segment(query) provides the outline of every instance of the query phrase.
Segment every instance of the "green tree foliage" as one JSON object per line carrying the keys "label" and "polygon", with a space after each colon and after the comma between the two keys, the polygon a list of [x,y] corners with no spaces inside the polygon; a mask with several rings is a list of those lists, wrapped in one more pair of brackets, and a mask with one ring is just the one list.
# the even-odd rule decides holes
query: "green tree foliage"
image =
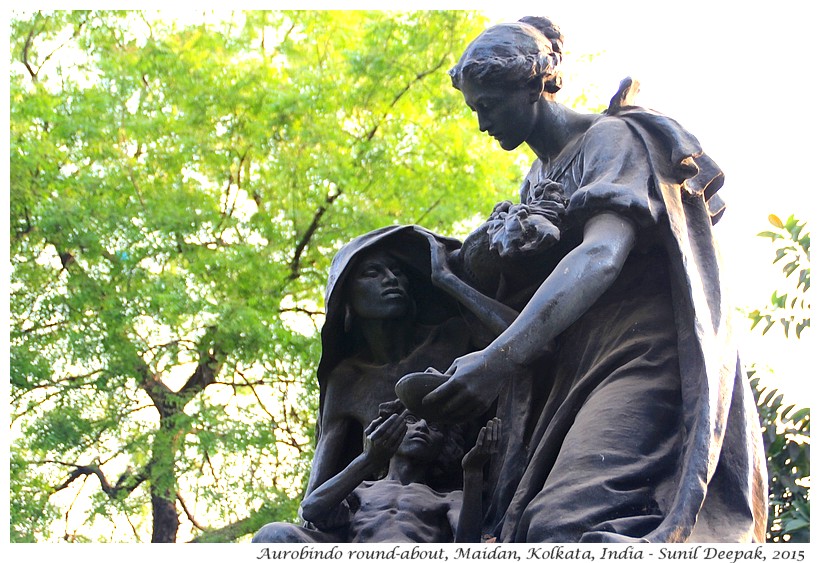
{"label": "green tree foliage", "polygon": [[[762,421],[769,476],[769,527],[766,540],[773,542],[808,542],[810,538],[810,493],[808,481],[810,476],[810,409],[784,403],[785,396],[777,389],[763,385],[754,365],[749,372]],[[763,309],[749,313],[753,328],[764,321],[763,334],[778,322],[784,329],[785,335],[799,338],[804,330],[810,326],[810,308],[806,296],[810,286],[810,236],[806,224],[791,216],[784,222],[774,214],[768,220],[778,230],[761,232],[760,236],[769,238],[775,246],[775,263],[784,263],[783,272],[787,281],[797,280],[789,290],[773,293],[770,305]]]}
{"label": "green tree foliage", "polygon": [[61,11],[14,15],[11,22],[10,196],[12,453],[11,458],[11,540],[232,541],[273,520],[293,520],[311,450],[316,392],[314,369],[320,353],[316,330],[322,319],[322,293],[329,261],[341,244],[358,234],[386,224],[419,223],[442,233],[515,193],[521,166],[477,132],[472,118],[445,73],[463,47],[485,24],[471,12],[246,12],[185,22],[139,12]]}
{"label": "green tree foliage", "polygon": [[810,306],[806,296],[810,286],[810,235],[805,228],[807,223],[801,222],[792,215],[784,222],[775,215],[769,215],[769,221],[778,231],[764,231],[758,235],[770,239],[776,248],[774,263],[783,263],[782,271],[787,279],[796,281],[791,289],[782,292],[775,290],[768,305],[761,310],[756,310],[749,314],[755,328],[761,322],[765,323],[763,330],[764,335],[774,324],[779,324],[783,327],[785,335],[789,337],[791,329],[798,339],[803,330],[810,326]]}

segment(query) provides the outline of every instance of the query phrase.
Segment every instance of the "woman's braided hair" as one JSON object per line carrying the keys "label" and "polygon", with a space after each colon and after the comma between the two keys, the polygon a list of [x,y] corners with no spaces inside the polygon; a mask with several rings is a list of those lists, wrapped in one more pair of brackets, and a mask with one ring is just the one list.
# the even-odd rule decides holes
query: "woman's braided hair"
{"label": "woman's braided hair", "polygon": [[558,68],[562,59],[563,37],[558,26],[546,17],[527,16],[514,23],[501,24],[488,28],[469,45],[458,62],[449,72],[454,87],[458,89],[465,78],[481,83],[506,84],[512,86],[523,86],[535,78],[545,78],[545,92],[554,94],[561,88],[561,77]]}

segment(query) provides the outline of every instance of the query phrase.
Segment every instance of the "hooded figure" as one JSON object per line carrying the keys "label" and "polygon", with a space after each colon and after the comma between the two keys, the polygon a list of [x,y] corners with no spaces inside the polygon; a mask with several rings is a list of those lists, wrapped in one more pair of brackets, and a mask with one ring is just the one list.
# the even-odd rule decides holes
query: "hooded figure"
{"label": "hooded figure", "polygon": [[317,445],[306,494],[342,470],[362,451],[363,431],[369,422],[379,416],[379,404],[396,400],[395,384],[403,375],[432,368],[444,369],[457,357],[475,349],[474,336],[478,327],[467,325],[455,301],[433,286],[430,280],[430,236],[451,251],[461,246],[457,240],[438,236],[418,226],[389,226],[361,235],[341,248],[332,261],[325,298],[326,320],[321,332],[322,355],[317,372],[320,389],[320,403],[317,424]]}

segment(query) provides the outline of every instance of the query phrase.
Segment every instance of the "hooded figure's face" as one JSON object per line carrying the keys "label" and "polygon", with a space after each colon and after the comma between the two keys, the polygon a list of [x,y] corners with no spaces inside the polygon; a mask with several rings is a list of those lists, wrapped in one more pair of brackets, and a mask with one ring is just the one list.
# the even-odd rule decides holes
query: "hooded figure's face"
{"label": "hooded figure's face", "polygon": [[357,318],[377,320],[387,320],[398,319],[408,315],[411,309],[411,298],[409,292],[409,280],[396,260],[383,251],[375,251],[364,256],[355,267],[347,283],[348,299],[353,313]]}

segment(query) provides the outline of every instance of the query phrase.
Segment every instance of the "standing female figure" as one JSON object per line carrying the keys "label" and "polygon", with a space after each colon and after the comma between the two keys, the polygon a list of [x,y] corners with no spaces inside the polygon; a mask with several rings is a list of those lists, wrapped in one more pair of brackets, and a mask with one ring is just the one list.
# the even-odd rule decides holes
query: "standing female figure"
{"label": "standing female figure", "polygon": [[[526,417],[538,420],[527,443],[527,461],[522,477],[508,498],[494,499],[486,529],[501,541],[542,542],[704,541],[709,542],[764,541],[766,510],[766,477],[758,419],[751,393],[729,335],[712,227],[723,208],[715,192],[723,182],[720,170],[702,152],[697,140],[672,119],[629,105],[629,90],[620,91],[606,115],[580,114],[556,102],[563,36],[548,19],[527,17],[518,22],[491,27],[474,40],[451,71],[453,83],[477,117],[480,130],[489,134],[508,152],[526,143],[537,156],[523,187],[555,182],[562,186],[567,204],[559,241],[539,257],[525,302],[516,320],[486,348],[457,358],[446,372],[451,378],[423,400],[426,406],[453,420],[487,408],[515,379],[536,369],[543,394],[497,415],[514,425],[528,408],[538,409]],[[553,340],[556,352],[544,360],[543,347]]]}

